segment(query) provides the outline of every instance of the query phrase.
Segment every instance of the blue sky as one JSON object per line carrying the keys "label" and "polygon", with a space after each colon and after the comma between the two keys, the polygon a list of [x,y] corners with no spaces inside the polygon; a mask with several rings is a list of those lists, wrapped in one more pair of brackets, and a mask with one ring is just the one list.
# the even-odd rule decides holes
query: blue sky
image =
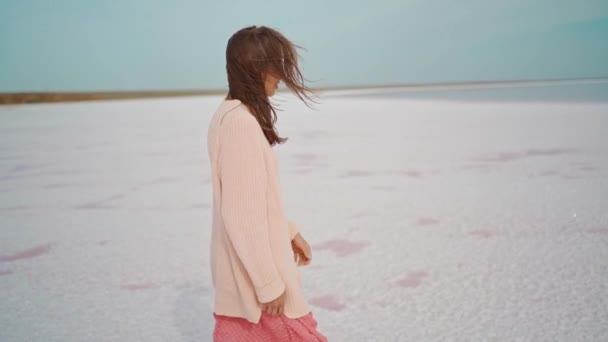
{"label": "blue sky", "polygon": [[123,0],[119,1],[73,0],[0,0],[0,92],[27,91],[87,91],[175,89],[221,89],[226,87],[224,52],[227,40],[234,31],[249,25],[267,25],[278,29],[297,44],[304,45],[302,70],[313,86],[350,86],[500,80],[608,77],[608,1],[513,0],[500,2],[475,0],[467,1],[331,1],[311,0],[304,2],[276,1],[197,1]]}

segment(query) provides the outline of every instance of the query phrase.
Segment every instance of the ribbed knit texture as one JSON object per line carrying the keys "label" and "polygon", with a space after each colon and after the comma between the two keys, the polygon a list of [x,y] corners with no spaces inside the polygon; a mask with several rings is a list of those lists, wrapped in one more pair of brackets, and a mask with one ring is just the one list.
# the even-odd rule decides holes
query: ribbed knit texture
{"label": "ribbed knit texture", "polygon": [[212,276],[215,293],[214,313],[221,315],[244,318],[253,323],[259,322],[261,314],[261,304],[273,300],[286,289],[285,316],[289,318],[299,318],[311,312],[302,294],[299,272],[293,258],[290,241],[300,229],[296,223],[287,219],[284,211],[277,160],[273,149],[267,141],[257,120],[239,100],[224,100],[214,114],[209,125],[207,139],[213,186],[213,207],[210,258]]}

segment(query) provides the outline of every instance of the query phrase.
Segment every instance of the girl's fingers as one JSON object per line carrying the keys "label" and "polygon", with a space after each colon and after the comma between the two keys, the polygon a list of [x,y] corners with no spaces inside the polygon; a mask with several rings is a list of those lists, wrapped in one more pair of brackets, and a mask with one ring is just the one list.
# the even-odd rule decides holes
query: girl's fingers
{"label": "girl's fingers", "polygon": [[307,259],[311,259],[312,257],[310,248],[307,248],[305,254],[307,258]]}
{"label": "girl's fingers", "polygon": [[294,261],[298,266],[305,265],[309,264],[311,260],[311,253],[309,247],[305,250],[304,250],[300,248],[294,248]]}
{"label": "girl's fingers", "polygon": [[303,265],[307,265],[310,264],[311,260],[311,258],[309,257],[303,257],[302,263]]}

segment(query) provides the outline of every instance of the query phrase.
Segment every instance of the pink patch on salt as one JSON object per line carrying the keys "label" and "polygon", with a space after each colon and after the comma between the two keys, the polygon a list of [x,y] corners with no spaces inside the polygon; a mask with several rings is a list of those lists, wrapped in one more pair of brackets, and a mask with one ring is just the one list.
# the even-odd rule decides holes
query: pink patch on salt
{"label": "pink patch on salt", "polygon": [[174,182],[179,180],[179,178],[171,177],[160,177],[149,181],[145,181],[139,184],[142,185],[148,185],[150,184],[155,185],[153,184],[169,183]]}
{"label": "pink patch on salt", "polygon": [[334,295],[326,295],[319,297],[311,298],[309,301],[310,304],[318,307],[333,311],[342,311],[346,306],[346,305],[338,301]]}
{"label": "pink patch on salt", "polygon": [[68,187],[76,185],[77,184],[69,183],[51,183],[53,184],[48,184],[44,185],[44,188],[61,188]]}
{"label": "pink patch on salt", "polygon": [[586,230],[587,232],[595,234],[608,234],[608,228],[600,227],[596,227]]}
{"label": "pink patch on salt", "polygon": [[76,207],[76,208],[81,209],[108,209],[117,208],[117,207],[113,205],[109,205],[100,203],[86,203]]}
{"label": "pink patch on salt", "polygon": [[376,185],[371,187],[371,188],[377,190],[382,190],[391,191],[396,190],[398,189],[394,186],[380,185]]}
{"label": "pink patch on salt", "polygon": [[495,232],[491,231],[492,230],[479,229],[478,230],[474,230],[469,232],[469,236],[470,235],[476,236],[482,238],[487,238],[491,237],[495,235]]}
{"label": "pink patch on salt", "polygon": [[317,156],[314,154],[306,153],[302,153],[300,154],[295,154],[294,157],[300,160],[304,160],[311,161],[315,159],[316,159]]}
{"label": "pink patch on salt", "polygon": [[314,140],[320,137],[328,136],[329,135],[327,132],[319,130],[315,130],[311,131],[302,132],[301,135],[301,136],[306,138],[310,140]]}
{"label": "pink patch on salt", "polygon": [[473,158],[473,160],[478,161],[497,161],[502,162],[515,160],[523,157],[523,155],[519,153],[511,152],[500,152],[498,153],[493,155],[481,157]]}
{"label": "pink patch on salt", "polygon": [[423,173],[419,171],[411,170],[413,171],[403,171],[403,174],[407,175],[407,176],[415,178],[419,178],[422,177]]}
{"label": "pink patch on salt", "polygon": [[322,250],[330,250],[334,252],[338,257],[342,257],[359,252],[363,247],[367,246],[370,242],[364,241],[353,242],[346,240],[335,239],[337,240],[330,240],[323,243],[317,245],[312,248]]}
{"label": "pink patch on salt", "polygon": [[33,209],[34,207],[23,205],[19,205],[15,206],[2,208],[0,208],[0,210],[7,210],[5,211],[12,210],[24,210]]}
{"label": "pink patch on salt", "polygon": [[471,165],[465,165],[461,167],[465,169],[486,168],[490,168],[494,167],[494,165],[488,164],[475,164]]}
{"label": "pink patch on salt", "polygon": [[350,216],[350,218],[355,219],[356,219],[368,216],[373,216],[373,214],[369,213],[356,213],[358,214],[354,214]]}
{"label": "pink patch on salt", "polygon": [[528,157],[541,156],[546,156],[566,154],[570,154],[579,152],[579,149],[569,148],[550,148],[548,149],[529,149],[522,153],[512,152],[500,152],[492,155],[474,158],[473,160],[480,161],[495,161],[502,162],[515,160],[524,158]]}
{"label": "pink patch on salt", "polygon": [[297,169],[295,172],[295,173],[300,174],[308,174],[313,170],[309,169]]}
{"label": "pink patch on salt", "polygon": [[531,156],[540,156],[553,155],[568,154],[575,153],[579,151],[578,149],[570,148],[554,148],[550,149],[530,149],[526,151],[526,155]]}
{"label": "pink patch on salt", "polygon": [[554,175],[558,174],[558,172],[553,170],[548,170],[543,172],[539,175],[542,176],[547,176]]}
{"label": "pink patch on salt", "polygon": [[299,165],[307,166],[309,165],[316,160],[317,156],[313,154],[297,154],[293,156],[296,158]]}
{"label": "pink patch on salt", "polygon": [[377,303],[380,307],[384,308],[388,307],[390,303],[388,301],[384,301],[384,300],[382,301],[378,301]]}
{"label": "pink patch on salt", "polygon": [[23,259],[28,259],[32,258],[49,253],[52,248],[54,244],[52,243],[48,243],[46,244],[37,246],[17,252],[13,254],[9,255],[0,255],[0,262],[8,262]]}
{"label": "pink patch on salt", "polygon": [[130,284],[125,284],[121,285],[121,288],[134,291],[137,290],[148,289],[157,288],[158,286],[157,284],[151,283],[144,283],[136,284],[138,283],[134,283]]}
{"label": "pink patch on salt", "polygon": [[431,218],[426,218],[420,218],[417,222],[416,224],[419,225],[428,225],[435,224],[439,223],[439,221],[435,219]]}
{"label": "pink patch on salt", "polygon": [[410,273],[404,278],[396,282],[400,287],[409,288],[415,288],[419,286],[422,282],[422,280],[428,276],[428,273],[424,271],[416,271],[418,272],[414,272]]}
{"label": "pink patch on salt", "polygon": [[76,206],[76,208],[81,209],[107,209],[118,208],[114,205],[113,205],[105,203],[105,202],[109,202],[114,200],[121,199],[125,198],[125,194],[119,194],[112,196],[105,199],[86,203]]}
{"label": "pink patch on salt", "polygon": [[340,175],[341,178],[360,177],[368,177],[373,175],[373,173],[372,172],[357,170],[352,170]]}

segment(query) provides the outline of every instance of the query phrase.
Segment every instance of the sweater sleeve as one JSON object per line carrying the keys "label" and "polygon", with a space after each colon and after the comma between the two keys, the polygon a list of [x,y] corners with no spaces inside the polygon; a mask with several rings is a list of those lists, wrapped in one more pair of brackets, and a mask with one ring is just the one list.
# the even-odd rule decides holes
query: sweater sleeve
{"label": "sweater sleeve", "polygon": [[290,240],[293,240],[296,235],[300,232],[300,228],[298,224],[291,220],[288,220],[288,228],[289,236]]}
{"label": "sweater sleeve", "polygon": [[220,142],[220,153],[219,157],[220,179],[222,191],[221,212],[227,234],[239,258],[243,264],[255,288],[259,303],[266,303],[275,299],[285,291],[285,284],[281,278],[274,261],[270,244],[266,194],[268,182],[264,152],[261,137],[261,129],[255,118],[242,115],[238,115],[223,121]]}

